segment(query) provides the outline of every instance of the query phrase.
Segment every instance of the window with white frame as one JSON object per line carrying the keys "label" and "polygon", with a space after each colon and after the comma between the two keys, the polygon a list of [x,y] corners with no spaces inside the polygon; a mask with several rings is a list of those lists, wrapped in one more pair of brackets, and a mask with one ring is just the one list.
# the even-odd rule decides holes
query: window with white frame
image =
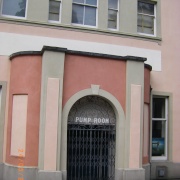
{"label": "window with white frame", "polygon": [[118,0],[108,0],[108,28],[111,29],[117,29],[117,25],[118,13]]}
{"label": "window with white frame", "polygon": [[152,160],[166,160],[167,158],[167,147],[168,121],[168,98],[166,97],[157,96],[153,96],[152,113],[152,153]]}
{"label": "window with white frame", "polygon": [[59,0],[49,0],[49,19],[48,17],[49,21],[60,21],[60,11],[61,1]]}
{"label": "window with white frame", "polygon": [[2,9],[2,15],[9,16],[19,17],[24,18],[26,15],[26,8],[27,0],[3,0]]}
{"label": "window with white frame", "polygon": [[140,34],[141,33],[152,35],[155,35],[155,23],[156,19],[155,14],[156,16],[155,9],[155,4],[144,2],[138,1],[138,15],[137,30]]}
{"label": "window with white frame", "polygon": [[97,0],[73,0],[72,11],[72,23],[77,24],[91,26],[96,26],[97,6]]}

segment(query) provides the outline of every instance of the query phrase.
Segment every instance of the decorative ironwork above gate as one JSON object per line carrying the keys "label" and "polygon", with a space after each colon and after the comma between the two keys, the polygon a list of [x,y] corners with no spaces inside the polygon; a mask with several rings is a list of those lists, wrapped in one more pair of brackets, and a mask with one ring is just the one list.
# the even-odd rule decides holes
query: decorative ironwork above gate
{"label": "decorative ironwork above gate", "polygon": [[69,114],[68,121],[69,124],[88,124],[97,125],[110,124],[115,125],[115,115],[114,111],[109,103],[103,99],[97,96],[86,96],[77,101],[73,106]]}

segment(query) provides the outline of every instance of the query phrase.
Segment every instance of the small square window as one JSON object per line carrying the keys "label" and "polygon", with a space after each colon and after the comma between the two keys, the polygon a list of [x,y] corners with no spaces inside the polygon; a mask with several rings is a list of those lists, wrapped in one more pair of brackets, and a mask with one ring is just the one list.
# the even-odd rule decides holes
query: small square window
{"label": "small square window", "polygon": [[26,0],[3,0],[2,11],[2,15],[11,16],[21,17],[25,17],[26,13]]}
{"label": "small square window", "polygon": [[52,0],[50,0],[49,3],[49,21],[59,21],[60,19],[60,1]]}

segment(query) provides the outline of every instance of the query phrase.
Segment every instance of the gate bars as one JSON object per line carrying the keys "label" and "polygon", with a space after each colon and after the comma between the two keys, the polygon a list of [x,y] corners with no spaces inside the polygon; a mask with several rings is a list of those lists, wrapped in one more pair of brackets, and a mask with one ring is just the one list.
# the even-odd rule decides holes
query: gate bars
{"label": "gate bars", "polygon": [[72,124],[68,124],[68,150],[67,155],[68,153],[67,166],[67,179],[70,180],[86,180],[84,179],[91,180],[114,180],[115,172],[115,125],[92,125]]}

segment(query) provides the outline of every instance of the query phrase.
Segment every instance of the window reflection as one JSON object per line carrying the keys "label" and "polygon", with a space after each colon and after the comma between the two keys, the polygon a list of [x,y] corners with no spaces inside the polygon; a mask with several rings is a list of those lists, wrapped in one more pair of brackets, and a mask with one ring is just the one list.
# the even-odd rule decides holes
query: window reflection
{"label": "window reflection", "polygon": [[137,31],[141,33],[149,34],[153,35],[154,33],[154,25],[155,15],[154,8],[154,4],[142,2],[140,0],[138,3],[138,16],[137,27]]}
{"label": "window reflection", "polygon": [[2,13],[3,15],[16,16],[21,17],[25,17],[26,7],[26,0],[4,0],[3,2]]}
{"label": "window reflection", "polygon": [[118,8],[118,0],[108,0],[108,28],[111,29],[117,29],[117,22]]}
{"label": "window reflection", "polygon": [[152,135],[152,156],[164,156],[165,154],[165,129],[166,131],[165,124],[166,126],[165,121],[153,121],[152,128],[153,128]]}
{"label": "window reflection", "polygon": [[72,23],[85,25],[92,26],[96,26],[96,13],[97,9],[96,4],[97,6],[97,0],[73,0],[72,13]]}

